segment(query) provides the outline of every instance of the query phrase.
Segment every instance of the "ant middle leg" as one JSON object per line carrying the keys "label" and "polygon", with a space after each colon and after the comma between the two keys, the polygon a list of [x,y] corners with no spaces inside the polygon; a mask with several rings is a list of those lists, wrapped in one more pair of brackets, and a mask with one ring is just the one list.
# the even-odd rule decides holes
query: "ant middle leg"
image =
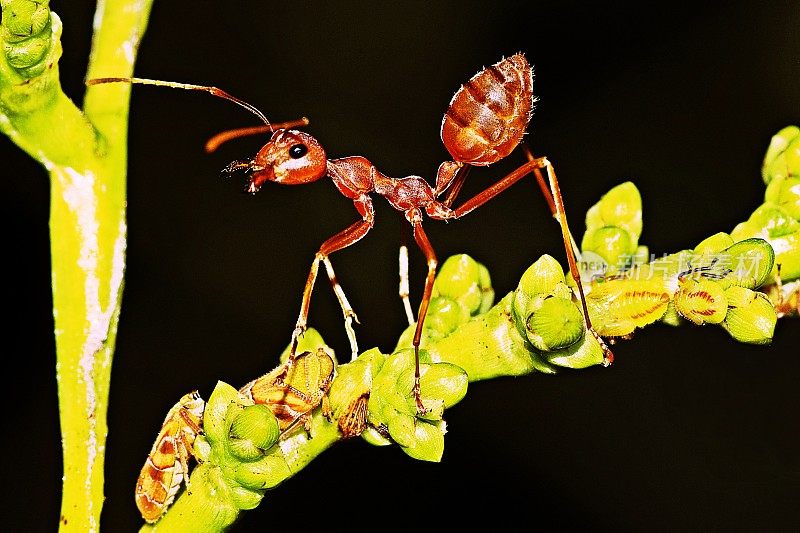
{"label": "ant middle leg", "polygon": [[307,328],[307,322],[310,306],[310,301],[319,268],[320,262],[324,263],[330,280],[345,317],[345,325],[354,358],[358,350],[354,332],[352,328],[352,322],[356,317],[337,281],[331,264],[328,255],[354,244],[366,235],[374,224],[374,213],[371,201],[367,196],[353,202],[363,219],[356,222],[344,230],[331,237],[324,242],[316,254],[311,266],[302,297],[301,307],[290,344],[290,352],[286,367],[286,373],[290,369],[295,360],[299,339]]}
{"label": "ant middle leg", "polygon": [[401,224],[399,254],[398,258],[399,274],[399,288],[398,293],[401,299],[409,325],[414,324],[415,320],[409,297],[410,290],[409,285],[409,265],[407,239],[407,233],[405,224]]}
{"label": "ant middle leg", "polygon": [[435,252],[421,224],[421,215],[418,210],[413,209],[406,213],[406,217],[412,225],[415,241],[424,254],[426,259],[428,270],[423,294],[418,313],[418,317],[413,340],[415,355],[415,375],[413,392],[418,412],[423,415],[427,410],[422,403],[420,395],[420,370],[419,349],[425,319],[432,294],[438,262]]}
{"label": "ant middle leg", "polygon": [[354,360],[358,355],[359,351],[356,337],[352,326],[353,322],[360,323],[356,314],[352,308],[345,294],[336,277],[332,264],[326,255],[322,260],[325,266],[327,274],[333,290],[336,296],[343,313],[345,324],[345,328],[351,348],[351,359]]}

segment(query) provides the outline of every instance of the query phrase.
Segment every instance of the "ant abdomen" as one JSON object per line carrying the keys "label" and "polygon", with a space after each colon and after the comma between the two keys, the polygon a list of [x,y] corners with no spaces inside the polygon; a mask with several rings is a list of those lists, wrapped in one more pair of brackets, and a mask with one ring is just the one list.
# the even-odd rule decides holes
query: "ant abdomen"
{"label": "ant abdomen", "polygon": [[522,53],[518,53],[480,71],[458,90],[451,101],[442,123],[441,138],[448,151],[456,162],[479,166],[489,165],[507,156],[520,142],[530,120],[533,106],[532,80],[533,76],[531,67]]}

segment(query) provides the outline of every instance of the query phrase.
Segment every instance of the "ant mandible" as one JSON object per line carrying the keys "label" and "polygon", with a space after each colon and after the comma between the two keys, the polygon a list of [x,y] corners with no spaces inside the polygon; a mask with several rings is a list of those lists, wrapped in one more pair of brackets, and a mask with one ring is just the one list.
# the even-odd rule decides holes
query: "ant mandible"
{"label": "ant mandible", "polygon": [[[418,410],[424,412],[419,392],[419,347],[425,317],[431,297],[438,261],[434,250],[423,227],[423,213],[435,221],[459,219],[487,202],[527,175],[533,173],[553,215],[559,223],[571,274],[577,286],[587,328],[604,349],[604,364],[609,365],[613,360],[612,352],[591,325],[576,259],[575,245],[568,228],[563,201],[553,166],[546,157],[535,157],[522,139],[531,117],[534,100],[532,89],[533,72],[523,53],[518,53],[480,71],[456,92],[444,116],[441,128],[441,139],[454,160],[443,162],[438,169],[434,189],[420,176],[394,178],[384,175],[368,160],[360,155],[329,160],[319,141],[307,133],[291,128],[306,125],[307,119],[273,125],[254,107],[217,88],[137,78],[104,78],[89,80],[89,84],[123,82],[156,85],[207,92],[234,102],[258,116],[266,125],[226,131],[212,138],[206,145],[207,151],[213,151],[223,142],[248,135],[269,132],[272,136],[252,159],[231,162],[222,172],[227,175],[242,170],[248,175],[247,192],[256,193],[266,181],[289,185],[307,184],[328,176],[342,195],[353,201],[361,219],[328,239],[320,247],[313,260],[303,293],[300,311],[292,336],[288,369],[295,357],[299,338],[306,330],[312,291],[322,262],[344,315],[345,325],[354,359],[359,353],[352,323],[356,316],[336,278],[329,256],[363,238],[374,225],[374,211],[370,194],[374,193],[384,197],[397,210],[403,213],[412,227],[415,241],[426,257],[428,270],[413,341],[416,359],[413,391]],[[506,157],[520,145],[528,161],[455,209],[451,208],[471,167],[490,165]],[[405,248],[401,247],[401,272],[400,293],[411,324],[407,272],[404,263]],[[548,179],[546,183],[540,169],[545,169]],[[447,192],[443,200],[437,199]]]}

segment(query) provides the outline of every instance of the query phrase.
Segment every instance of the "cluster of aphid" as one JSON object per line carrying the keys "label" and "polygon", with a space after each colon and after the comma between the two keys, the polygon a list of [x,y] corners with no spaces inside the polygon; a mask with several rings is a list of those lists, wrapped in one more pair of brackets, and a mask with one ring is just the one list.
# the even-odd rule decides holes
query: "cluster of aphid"
{"label": "cluster of aphid", "polygon": [[[189,460],[193,456],[196,439],[203,433],[203,418],[206,405],[196,390],[183,396],[169,412],[137,480],[135,495],[137,505],[144,519],[149,522],[157,521],[172,502],[183,483],[189,484]],[[311,412],[321,404],[325,414],[330,414],[327,397],[334,376],[335,362],[329,353],[320,348],[316,353],[304,352],[298,355],[292,364],[286,363],[242,387],[239,392],[251,405],[266,405],[277,420],[276,430],[282,435],[286,434],[297,426],[302,426],[307,432],[310,428]]]}
{"label": "cluster of aphid", "polygon": [[[641,201],[637,188],[631,183],[625,183],[612,189],[587,214],[587,230],[582,242],[582,263],[594,267],[587,273],[586,298],[590,313],[599,333],[612,339],[630,336],[637,327],[643,327],[658,320],[675,325],[685,319],[697,325],[721,324],[740,342],[769,343],[777,317],[771,301],[757,289],[779,278],[773,246],[764,239],[747,236],[737,239],[726,233],[718,233],[703,241],[694,248],[656,258],[649,255],[648,248],[638,243],[641,227]],[[764,320],[753,321],[750,313],[762,308],[766,314]],[[798,273],[783,271],[793,280]],[[742,319],[745,308],[749,310],[747,320]],[[777,259],[787,261],[789,255]]]}

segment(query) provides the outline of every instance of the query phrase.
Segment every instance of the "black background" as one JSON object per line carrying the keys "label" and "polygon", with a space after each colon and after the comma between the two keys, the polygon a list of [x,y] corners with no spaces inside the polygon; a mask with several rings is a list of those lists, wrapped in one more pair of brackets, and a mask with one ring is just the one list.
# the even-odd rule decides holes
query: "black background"
{"label": "black background", "polygon": [[[690,247],[716,231],[729,231],[762,201],[760,162],[771,134],[800,118],[800,14],[796,2],[706,2],[700,7],[641,7],[642,2],[417,2],[362,4],[338,2],[161,2],[154,7],[136,71],[139,76],[217,85],[256,105],[275,121],[307,115],[330,157],[363,154],[390,176],[418,174],[430,179],[446,153],[438,137],[441,118],[454,91],[481,67],[522,50],[536,67],[534,89],[540,100],[529,130],[532,146],[556,164],[574,234],[581,235],[584,211],[613,185],[632,178],[644,197],[643,241],[657,254]],[[771,347],[740,346],[720,328],[652,326],[616,348],[617,364],[553,377],[540,375],[473,384],[466,399],[447,413],[449,431],[442,464],[417,463],[395,448],[373,448],[358,440],[337,446],[265,498],[258,510],[243,514],[236,531],[336,526],[360,531],[389,524],[426,530],[481,516],[499,526],[552,527],[584,526],[597,530],[796,530],[800,479],[798,401],[800,323],[781,321]],[[209,156],[201,150],[206,139],[219,130],[254,123],[254,118],[231,104],[195,93],[137,86],[133,96],[130,141],[128,270],[111,391],[103,528],[108,531],[133,531],[140,524],[132,496],[136,477],[167,409],[184,393],[197,387],[206,398],[217,378],[238,386],[271,368],[291,335],[308,266],[320,242],[358,217],[352,207],[326,180],[302,187],[267,186],[256,196],[241,194],[241,182],[220,180],[217,173],[229,160],[251,156],[263,140],[240,140]],[[32,530],[53,530],[58,518],[61,473],[49,279],[48,186],[44,171],[3,137],[0,142],[7,231],[12,349],[5,359],[12,397],[4,412],[4,515]],[[524,182],[467,218],[452,224],[429,222],[426,227],[440,257],[465,251],[488,266],[498,295],[511,291],[523,270],[543,252],[564,260],[557,228],[532,182]],[[361,243],[332,257],[340,279],[362,321],[356,329],[361,347],[391,348],[405,321],[397,295],[396,254],[401,217],[377,197],[377,226]],[[64,22],[62,76],[66,92],[80,101],[93,7],[89,2],[52,2]],[[310,319],[340,355],[349,353],[339,309],[326,282],[315,292]],[[491,169],[472,173],[464,199],[521,161],[516,153]],[[422,254],[412,249],[412,299],[418,303],[424,274]]]}

